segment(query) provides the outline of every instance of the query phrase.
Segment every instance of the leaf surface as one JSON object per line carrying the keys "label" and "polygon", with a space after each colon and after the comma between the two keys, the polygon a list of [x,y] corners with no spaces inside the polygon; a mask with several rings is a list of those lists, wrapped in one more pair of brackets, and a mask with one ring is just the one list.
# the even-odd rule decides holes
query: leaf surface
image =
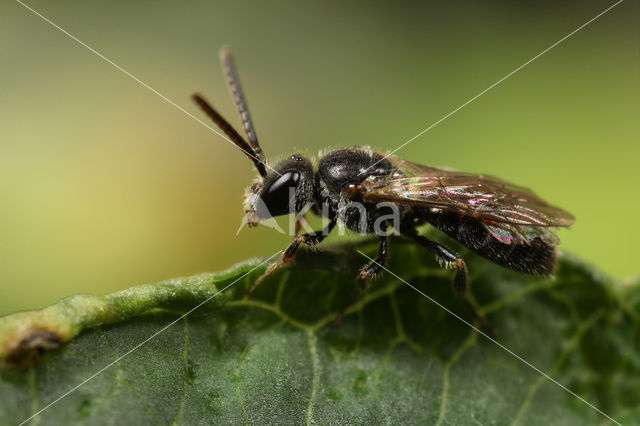
{"label": "leaf surface", "polygon": [[[19,424],[112,362],[108,368],[30,420],[30,424],[237,424],[383,423],[470,424],[609,424],[607,418],[531,367],[536,367],[622,424],[640,424],[640,339],[638,333],[640,284],[636,282],[622,286],[570,256],[561,256],[555,279],[537,278],[507,270],[464,251],[469,270],[472,292],[480,309],[499,332],[496,340],[528,363],[522,361],[389,274],[383,273],[335,326],[331,321],[354,293],[356,272],[367,260],[354,250],[358,249],[374,258],[376,243],[368,240],[324,246],[319,250],[302,250],[295,262],[268,279],[249,297],[244,292],[266,268],[254,259],[219,274],[207,274],[133,288],[105,296],[72,296],[44,310],[20,313],[0,319],[0,359],[4,361],[0,382],[0,424]],[[452,273],[439,268],[425,250],[398,238],[391,240],[389,269],[447,308],[471,322],[470,315],[451,290]],[[138,345],[207,299],[211,300],[132,351]]]}

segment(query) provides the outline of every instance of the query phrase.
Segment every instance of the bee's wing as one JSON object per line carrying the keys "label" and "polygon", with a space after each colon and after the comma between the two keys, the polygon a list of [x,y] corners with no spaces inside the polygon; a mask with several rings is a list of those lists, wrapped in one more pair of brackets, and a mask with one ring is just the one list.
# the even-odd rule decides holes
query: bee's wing
{"label": "bee's wing", "polygon": [[363,181],[362,186],[362,197],[364,201],[375,203],[384,201],[433,209],[439,209],[473,217],[479,220],[494,232],[499,234],[501,229],[520,236],[527,240],[536,236],[555,241],[554,233],[544,228],[555,227],[566,227],[574,223],[574,218],[570,213],[547,203],[527,188],[520,187],[491,176],[466,173],[413,163],[396,157],[389,160],[406,176],[379,180]]}
{"label": "bee's wing", "polygon": [[386,158],[393,166],[401,171],[404,175],[408,177],[431,176],[440,176],[463,175],[476,176],[469,173],[459,172],[459,171],[444,167],[440,167],[425,165],[413,162],[394,155],[388,155]]}

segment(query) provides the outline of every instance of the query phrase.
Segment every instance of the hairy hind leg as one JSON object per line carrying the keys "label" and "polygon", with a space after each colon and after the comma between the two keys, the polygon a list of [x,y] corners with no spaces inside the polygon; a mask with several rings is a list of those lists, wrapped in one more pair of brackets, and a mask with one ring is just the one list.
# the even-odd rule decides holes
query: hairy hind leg
{"label": "hairy hind leg", "polygon": [[469,298],[467,292],[467,269],[464,260],[459,256],[443,245],[418,234],[414,233],[408,235],[413,239],[428,250],[443,267],[456,269],[456,273],[454,278],[453,285],[454,290],[467,306],[473,316],[481,325],[484,329],[488,330],[495,335],[495,331],[485,319],[478,311],[476,307]]}

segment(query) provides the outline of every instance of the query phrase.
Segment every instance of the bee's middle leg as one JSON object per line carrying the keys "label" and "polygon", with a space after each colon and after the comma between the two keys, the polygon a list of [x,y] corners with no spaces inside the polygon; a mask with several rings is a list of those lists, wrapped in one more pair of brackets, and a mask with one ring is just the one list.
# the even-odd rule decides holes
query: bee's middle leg
{"label": "bee's middle leg", "polygon": [[362,268],[357,278],[361,281],[365,281],[373,278],[376,274],[382,270],[387,258],[387,244],[388,236],[379,236],[380,239],[378,251],[378,256],[374,260],[370,262]]}
{"label": "bee's middle leg", "polygon": [[380,236],[380,241],[378,251],[378,255],[375,259],[364,266],[359,273],[356,290],[349,300],[339,311],[333,321],[334,324],[339,324],[347,309],[354,304],[368,287],[371,278],[372,278],[383,269],[385,263],[387,258],[387,246],[388,236]]}

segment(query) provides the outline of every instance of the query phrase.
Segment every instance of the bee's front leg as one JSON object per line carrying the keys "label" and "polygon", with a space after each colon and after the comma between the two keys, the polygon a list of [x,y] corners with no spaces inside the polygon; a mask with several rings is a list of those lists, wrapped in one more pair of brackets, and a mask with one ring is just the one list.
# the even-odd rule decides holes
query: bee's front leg
{"label": "bee's front leg", "polygon": [[335,220],[329,223],[326,227],[321,230],[295,236],[293,240],[285,250],[280,259],[271,265],[269,267],[246,292],[248,294],[252,293],[258,285],[260,285],[265,279],[279,268],[293,260],[300,245],[301,244],[306,244],[311,246],[315,246],[324,240],[333,229],[336,224]]}

